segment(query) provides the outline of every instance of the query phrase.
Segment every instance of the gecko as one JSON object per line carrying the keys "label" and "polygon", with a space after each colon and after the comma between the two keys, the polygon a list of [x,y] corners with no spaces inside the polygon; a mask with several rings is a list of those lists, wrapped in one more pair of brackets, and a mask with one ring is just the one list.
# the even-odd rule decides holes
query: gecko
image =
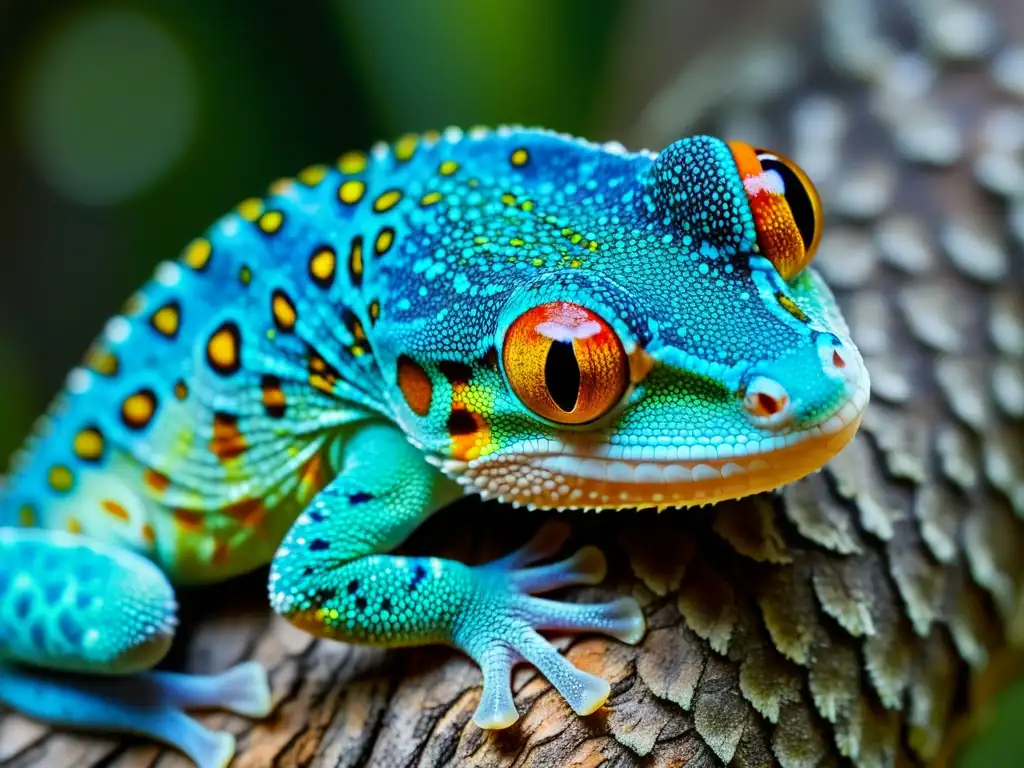
{"label": "gecko", "polygon": [[599,633],[634,644],[645,635],[644,615],[633,597],[581,604],[537,595],[604,580],[607,560],[594,546],[552,563],[569,536],[568,526],[549,520],[525,546],[493,562],[472,567],[453,560],[393,553],[424,520],[459,498],[475,495],[532,510],[685,508],[774,490],[818,470],[855,435],[870,395],[867,370],[829,288],[810,264],[821,237],[822,211],[813,183],[792,159],[748,144],[702,135],[683,137],[655,154],[542,129],[505,127],[410,135],[306,169],[240,204],[166,263],[105,327],[12,463],[0,493],[0,702],[38,720],[68,727],[139,734],[172,745],[203,768],[228,765],[236,747],[231,734],[209,730],[187,712],[216,707],[258,719],[273,708],[266,672],[251,662],[211,677],[153,670],[169,649],[177,624],[174,585],[213,584],[269,564],[268,595],[273,610],[315,637],[377,646],[450,645],[479,664],[484,682],[473,722],[483,729],[508,728],[518,717],[509,676],[519,662],[534,665],[579,716],[599,710],[611,694],[607,681],[573,666],[541,632]]}

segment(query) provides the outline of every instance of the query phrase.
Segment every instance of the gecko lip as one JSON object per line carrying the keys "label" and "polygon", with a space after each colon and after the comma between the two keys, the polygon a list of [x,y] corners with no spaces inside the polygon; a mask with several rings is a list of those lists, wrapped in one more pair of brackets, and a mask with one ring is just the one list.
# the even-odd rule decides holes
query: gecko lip
{"label": "gecko lip", "polygon": [[[798,431],[767,437],[757,444],[750,442],[738,447],[728,445],[660,446],[648,449],[643,458],[634,458],[625,453],[628,449],[606,443],[577,446],[550,441],[515,452],[477,459],[467,463],[450,461],[445,468],[457,481],[488,498],[496,497],[505,502],[539,508],[585,507],[590,508],[667,507],[713,503],[775,489],[817,471],[852,439],[859,426],[870,395],[866,383],[821,424]],[[643,449],[633,449],[634,456]]]}

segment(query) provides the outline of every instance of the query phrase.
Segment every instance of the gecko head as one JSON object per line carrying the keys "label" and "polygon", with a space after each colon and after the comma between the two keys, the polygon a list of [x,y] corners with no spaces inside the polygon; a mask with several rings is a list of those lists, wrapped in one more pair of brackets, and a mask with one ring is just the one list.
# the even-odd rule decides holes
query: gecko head
{"label": "gecko head", "polygon": [[622,191],[593,218],[575,227],[592,246],[572,264],[539,270],[502,292],[491,316],[484,301],[474,308],[454,306],[485,323],[488,351],[435,378],[447,394],[443,441],[434,444],[411,433],[449,474],[481,494],[533,507],[666,507],[709,503],[777,488],[823,467],[855,434],[868,401],[869,377],[831,292],[809,263],[817,247],[821,222],[817,193],[800,169],[780,155],[707,137],[693,137],[630,167],[631,180],[614,186]]}

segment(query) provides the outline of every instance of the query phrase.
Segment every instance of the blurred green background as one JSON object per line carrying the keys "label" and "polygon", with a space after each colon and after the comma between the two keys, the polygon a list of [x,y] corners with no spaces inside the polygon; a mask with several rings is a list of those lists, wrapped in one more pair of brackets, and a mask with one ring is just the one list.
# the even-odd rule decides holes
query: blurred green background
{"label": "blurred green background", "polygon": [[[262,192],[271,180],[399,133],[456,125],[538,124],[598,140],[617,139],[632,147],[657,145],[703,126],[704,116],[745,90],[784,91],[794,71],[789,48],[808,34],[815,3],[799,0],[748,3],[726,0],[711,4],[575,0],[500,3],[475,0],[320,2],[141,0],[118,2],[39,2],[0,0],[0,164],[6,179],[0,194],[0,455],[14,450],[104,321],[162,259],[175,256],[182,244],[241,199]],[[1024,694],[1011,691],[963,766],[1023,765],[1024,730],[1017,726]],[[765,66],[746,72],[728,70],[738,46],[763,48]]]}

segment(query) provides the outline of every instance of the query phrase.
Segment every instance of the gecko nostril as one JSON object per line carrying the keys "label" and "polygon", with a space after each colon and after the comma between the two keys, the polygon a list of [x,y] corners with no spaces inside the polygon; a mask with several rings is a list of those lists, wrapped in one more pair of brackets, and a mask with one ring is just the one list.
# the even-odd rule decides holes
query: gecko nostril
{"label": "gecko nostril", "polygon": [[744,400],[744,407],[753,420],[764,425],[774,425],[784,422],[790,411],[790,399],[784,387],[773,380],[763,377],[757,377],[748,385]]}
{"label": "gecko nostril", "polygon": [[757,396],[758,406],[759,410],[766,415],[773,415],[784,408],[784,404],[770,395],[760,392]]}
{"label": "gecko nostril", "polygon": [[846,367],[846,362],[845,358],[841,355],[838,349],[833,350],[832,360],[833,364],[836,368],[841,369]]}

